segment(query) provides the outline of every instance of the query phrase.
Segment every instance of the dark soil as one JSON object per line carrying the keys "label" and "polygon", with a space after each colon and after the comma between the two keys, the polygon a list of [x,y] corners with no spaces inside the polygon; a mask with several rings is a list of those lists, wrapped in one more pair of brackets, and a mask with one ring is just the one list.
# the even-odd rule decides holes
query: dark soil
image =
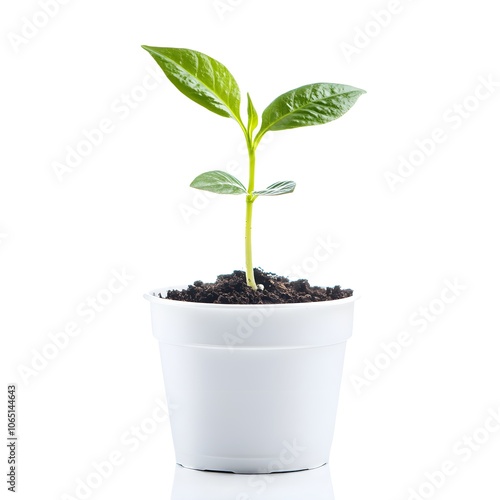
{"label": "dark soil", "polygon": [[313,302],[334,300],[352,296],[353,292],[351,289],[342,289],[338,286],[325,288],[310,285],[308,280],[303,279],[292,281],[285,277],[265,272],[258,268],[254,270],[257,285],[263,285],[264,289],[254,290],[247,286],[245,272],[241,271],[235,271],[231,274],[218,276],[215,283],[204,283],[200,281],[196,281],[185,290],[169,290],[165,296],[159,293],[159,297],[174,300],[192,302],[222,304],[275,304]]}

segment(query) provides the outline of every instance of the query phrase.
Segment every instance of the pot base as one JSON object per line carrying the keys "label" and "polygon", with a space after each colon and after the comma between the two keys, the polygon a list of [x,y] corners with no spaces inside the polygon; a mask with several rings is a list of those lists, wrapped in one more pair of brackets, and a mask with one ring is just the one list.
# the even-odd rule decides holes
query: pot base
{"label": "pot base", "polygon": [[334,494],[328,465],[316,469],[282,474],[274,474],[270,477],[241,474],[231,474],[193,470],[177,465],[175,469],[175,476],[171,500],[190,500],[194,499],[215,500],[257,499],[262,500],[301,500],[305,499],[322,500],[334,500]]}
{"label": "pot base", "polygon": [[271,474],[297,472],[317,469],[327,464],[326,462],[305,466],[298,464],[289,464],[288,466],[275,459],[256,458],[258,459],[241,458],[201,457],[179,457],[177,464],[187,469],[208,472],[243,474],[253,475],[258,474]]}

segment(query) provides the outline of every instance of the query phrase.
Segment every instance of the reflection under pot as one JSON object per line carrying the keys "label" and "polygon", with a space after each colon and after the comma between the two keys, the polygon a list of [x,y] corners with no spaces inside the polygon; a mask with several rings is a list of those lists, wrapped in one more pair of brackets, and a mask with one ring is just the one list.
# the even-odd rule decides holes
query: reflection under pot
{"label": "reflection under pot", "polygon": [[251,475],[191,470],[178,465],[176,467],[171,500],[307,500],[335,500],[328,465],[323,466],[315,469],[295,472]]}

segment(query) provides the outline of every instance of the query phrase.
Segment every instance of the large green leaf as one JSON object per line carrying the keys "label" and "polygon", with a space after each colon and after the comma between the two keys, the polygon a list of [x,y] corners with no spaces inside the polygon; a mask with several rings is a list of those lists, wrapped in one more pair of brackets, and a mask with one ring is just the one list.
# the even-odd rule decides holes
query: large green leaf
{"label": "large green leaf", "polygon": [[189,186],[198,189],[208,191],[220,194],[246,194],[246,188],[239,180],[226,172],[217,170],[203,173],[196,177]]}
{"label": "large green leaf", "polygon": [[323,124],[334,120],[340,117],[348,111],[365,91],[351,86],[331,83],[317,83],[303,86],[285,93],[274,100],[263,112],[261,128],[256,136],[260,138],[268,131],[276,131],[300,127]]}
{"label": "large green leaf", "polygon": [[188,49],[143,46],[144,49],[150,53],[172,83],[185,95],[200,105],[221,116],[234,118],[241,123],[240,112],[240,104],[241,98],[238,84],[227,68],[219,62],[203,53]]}
{"label": "large green leaf", "polygon": [[296,183],[292,181],[280,181],[272,184],[265,189],[260,191],[255,191],[251,194],[259,196],[274,196],[286,194],[293,192],[296,186]]}

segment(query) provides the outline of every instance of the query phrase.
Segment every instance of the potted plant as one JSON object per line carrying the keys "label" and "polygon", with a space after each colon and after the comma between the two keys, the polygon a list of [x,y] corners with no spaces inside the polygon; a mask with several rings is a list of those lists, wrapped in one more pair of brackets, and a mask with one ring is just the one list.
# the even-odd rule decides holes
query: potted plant
{"label": "potted plant", "polygon": [[346,341],[351,335],[355,296],[351,290],[343,290],[338,287],[313,287],[305,280],[292,281],[254,268],[252,260],[252,213],[254,204],[259,197],[290,194],[296,186],[292,181],[276,182],[264,189],[257,189],[255,181],[256,150],[263,136],[268,132],[326,123],[337,119],[349,110],[364,91],[351,86],[329,83],[310,84],[287,92],[277,98],[259,115],[247,93],[247,118],[244,122],[240,114],[241,97],[238,84],[226,67],[209,56],[193,50],[144,46],[178,90],[200,105],[221,116],[234,119],[244,134],[249,156],[249,179],[247,185],[226,172],[218,170],[204,173],[193,179],[192,187],[222,194],[243,195],[246,205],[245,232],[245,270],[219,276],[215,283],[207,284],[199,281],[179,291],[169,287],[154,290],[144,296],[151,304],[153,333],[159,341],[167,398],[175,409],[170,418],[177,463],[189,468],[244,473],[264,473],[315,468],[328,462],[334,427]]}

